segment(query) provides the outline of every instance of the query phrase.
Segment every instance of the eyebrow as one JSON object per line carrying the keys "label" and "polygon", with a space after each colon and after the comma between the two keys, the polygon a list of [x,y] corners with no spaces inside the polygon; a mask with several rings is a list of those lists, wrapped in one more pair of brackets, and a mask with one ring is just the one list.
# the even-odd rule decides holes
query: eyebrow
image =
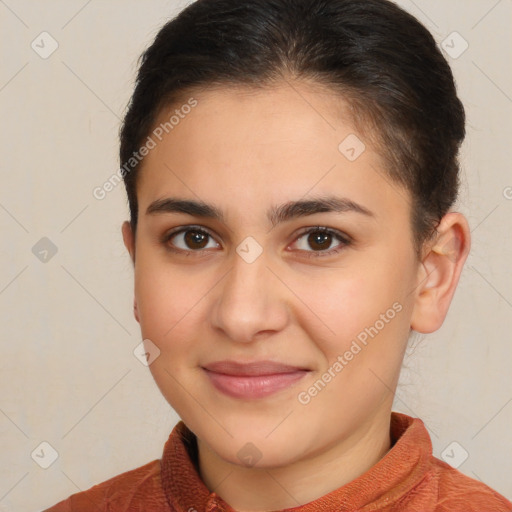
{"label": "eyebrow", "polygon": [[[365,207],[349,199],[335,196],[323,196],[309,200],[290,201],[281,205],[271,207],[267,212],[267,217],[272,226],[294,219],[319,213],[333,212],[340,213],[352,212],[364,215],[370,217],[375,217],[374,213]],[[190,200],[169,197],[154,201],[148,207],[146,211],[146,215],[162,214],[169,213],[183,213],[193,216],[212,219],[224,222],[225,217],[222,211],[214,205],[206,203],[202,201]]]}

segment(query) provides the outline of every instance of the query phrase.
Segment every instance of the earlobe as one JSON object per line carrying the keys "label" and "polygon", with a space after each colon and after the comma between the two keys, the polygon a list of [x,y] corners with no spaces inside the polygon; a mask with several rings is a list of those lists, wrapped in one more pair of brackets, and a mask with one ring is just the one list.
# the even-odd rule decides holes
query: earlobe
{"label": "earlobe", "polygon": [[461,213],[450,212],[443,217],[437,229],[437,238],[432,242],[418,269],[418,276],[415,294],[414,308],[411,319],[411,328],[417,332],[430,333],[440,328],[443,323],[458,283],[461,272],[470,250],[470,231],[467,221]]}
{"label": "earlobe", "polygon": [[136,320],[136,321],[140,323],[140,319],[139,318],[137,302],[135,298],[134,299],[134,316]]}

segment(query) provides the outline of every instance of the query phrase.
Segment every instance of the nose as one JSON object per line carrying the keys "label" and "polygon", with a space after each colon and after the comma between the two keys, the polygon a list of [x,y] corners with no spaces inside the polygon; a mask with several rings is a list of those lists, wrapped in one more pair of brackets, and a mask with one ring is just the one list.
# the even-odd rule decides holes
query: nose
{"label": "nose", "polygon": [[235,252],[231,268],[219,284],[215,304],[212,313],[212,323],[214,328],[223,331],[224,335],[236,342],[248,343],[263,336],[278,332],[285,328],[289,319],[287,289],[268,266],[268,262],[264,251],[255,261],[248,263]]}

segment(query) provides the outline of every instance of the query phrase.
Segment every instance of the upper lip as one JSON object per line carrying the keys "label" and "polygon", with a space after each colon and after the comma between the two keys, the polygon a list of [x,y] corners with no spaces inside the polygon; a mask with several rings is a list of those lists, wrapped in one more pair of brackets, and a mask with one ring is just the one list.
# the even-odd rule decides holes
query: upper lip
{"label": "upper lip", "polygon": [[281,374],[307,370],[307,368],[290,365],[267,360],[258,361],[247,363],[225,360],[223,361],[214,362],[203,366],[204,369],[214,372],[228,375],[239,376],[255,376]]}

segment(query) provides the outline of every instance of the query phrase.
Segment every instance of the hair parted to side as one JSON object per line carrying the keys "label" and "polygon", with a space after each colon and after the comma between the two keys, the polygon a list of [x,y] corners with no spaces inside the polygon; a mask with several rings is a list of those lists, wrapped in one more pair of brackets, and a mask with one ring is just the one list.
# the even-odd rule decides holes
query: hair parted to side
{"label": "hair parted to side", "polygon": [[[419,21],[389,0],[197,0],[162,27],[151,46],[143,53],[134,91],[120,133],[120,165],[129,160],[150,133],[161,110],[179,101],[195,90],[232,85],[236,86],[269,87],[284,80],[301,80],[328,87],[349,104],[354,123],[364,132],[365,127],[377,134],[379,148],[387,164],[384,170],[389,177],[409,190],[413,199],[411,224],[416,254],[420,256],[423,243],[431,237],[440,220],[456,201],[459,185],[459,149],[465,135],[465,112],[457,94],[452,72],[430,33]],[[136,188],[139,165],[123,175],[129,202],[132,230],[136,232],[138,213]]]}

